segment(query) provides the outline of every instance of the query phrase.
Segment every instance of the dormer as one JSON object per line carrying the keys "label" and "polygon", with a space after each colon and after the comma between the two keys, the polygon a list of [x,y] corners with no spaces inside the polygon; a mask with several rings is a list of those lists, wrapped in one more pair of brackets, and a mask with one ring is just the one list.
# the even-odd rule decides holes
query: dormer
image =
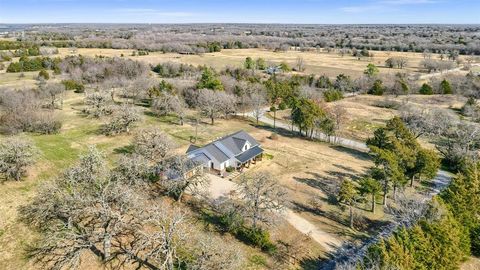
{"label": "dormer", "polygon": [[243,147],[242,150],[242,152],[244,152],[251,148],[251,146],[250,142],[246,141],[246,142]]}

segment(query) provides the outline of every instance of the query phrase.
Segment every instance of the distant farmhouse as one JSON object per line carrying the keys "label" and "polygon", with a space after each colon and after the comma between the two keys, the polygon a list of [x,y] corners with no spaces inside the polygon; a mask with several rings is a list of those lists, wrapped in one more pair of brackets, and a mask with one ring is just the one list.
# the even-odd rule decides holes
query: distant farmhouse
{"label": "distant farmhouse", "polygon": [[265,72],[270,75],[273,75],[279,73],[283,73],[283,70],[281,66],[271,66],[267,68]]}
{"label": "distant farmhouse", "polygon": [[187,153],[188,158],[208,169],[219,172],[221,175],[225,170],[232,169],[240,170],[262,159],[263,153],[264,151],[256,140],[244,131],[239,131],[237,132],[214,141],[202,147],[192,145],[188,148]]}

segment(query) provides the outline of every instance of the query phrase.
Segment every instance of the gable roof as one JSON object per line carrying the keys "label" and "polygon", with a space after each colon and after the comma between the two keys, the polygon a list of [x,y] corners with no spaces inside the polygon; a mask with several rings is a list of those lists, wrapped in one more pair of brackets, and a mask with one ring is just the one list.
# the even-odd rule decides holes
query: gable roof
{"label": "gable roof", "polygon": [[259,145],[257,141],[247,133],[242,130],[222,138],[222,139],[218,140],[223,144],[231,151],[236,155],[237,155],[243,152],[243,146],[248,142],[250,143],[251,147],[258,145]]}
{"label": "gable roof", "polygon": [[208,153],[216,160],[220,163],[222,163],[228,160],[229,158],[226,154],[215,145],[213,144],[209,144],[204,147],[200,149],[203,149]]}
{"label": "gable roof", "polygon": [[188,148],[186,152],[187,154],[191,152],[200,148],[201,147],[191,144]]}
{"label": "gable roof", "polygon": [[254,138],[244,131],[241,130],[239,131],[221,138],[206,145],[200,148],[196,146],[192,145],[187,149],[187,154],[197,152],[203,152],[210,158],[214,159],[220,163],[224,162],[231,158],[235,157],[242,154],[244,145],[248,142],[251,148],[260,145]]}
{"label": "gable roof", "polygon": [[256,146],[249,149],[241,154],[237,156],[236,157],[239,162],[244,163],[249,160],[253,158],[262,153],[263,153],[263,149],[259,146]]}

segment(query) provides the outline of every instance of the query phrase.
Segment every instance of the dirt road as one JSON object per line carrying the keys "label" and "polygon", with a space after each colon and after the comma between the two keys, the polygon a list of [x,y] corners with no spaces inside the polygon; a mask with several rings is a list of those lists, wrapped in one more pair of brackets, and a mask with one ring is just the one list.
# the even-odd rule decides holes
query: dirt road
{"label": "dirt road", "polygon": [[[341,241],[333,235],[323,231],[319,229],[313,224],[307,220],[303,218],[290,209],[287,208],[282,214],[283,218],[296,229],[300,232],[308,235],[315,241],[323,247],[324,247],[327,252],[334,250],[341,245]],[[211,198],[215,199],[234,191],[238,188],[236,184],[224,178],[214,175],[209,174],[210,179],[211,181],[208,190]]]}

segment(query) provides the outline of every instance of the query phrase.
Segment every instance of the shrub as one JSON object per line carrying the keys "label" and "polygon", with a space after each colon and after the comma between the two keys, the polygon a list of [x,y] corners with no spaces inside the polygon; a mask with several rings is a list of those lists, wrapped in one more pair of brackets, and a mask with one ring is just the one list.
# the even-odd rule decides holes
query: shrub
{"label": "shrub", "polygon": [[288,72],[292,70],[290,66],[285,62],[282,62],[280,65],[280,69],[285,72]]}
{"label": "shrub", "polygon": [[0,54],[0,61],[11,61],[12,59],[13,58],[9,55],[4,53],[5,54]]}
{"label": "shrub", "polygon": [[41,78],[42,78],[46,80],[49,80],[50,76],[48,72],[44,69],[43,69],[39,72],[38,77]]}
{"label": "shrub", "polygon": [[419,90],[419,93],[423,95],[432,95],[433,93],[433,89],[429,84],[425,83],[424,83]]}
{"label": "shrub", "polygon": [[46,135],[47,134],[57,134],[59,133],[62,126],[62,124],[60,121],[52,119],[42,119],[44,120],[34,122],[28,131]]}
{"label": "shrub", "polygon": [[276,246],[271,242],[269,232],[265,230],[263,230],[259,228],[254,228],[242,227],[238,232],[239,237],[241,237],[244,241],[249,243],[260,248],[264,251],[270,252],[274,252],[276,250]]}
{"label": "shrub", "polygon": [[18,72],[35,71],[39,71],[43,69],[55,69],[55,67],[59,65],[58,64],[60,60],[58,59],[53,59],[46,57],[34,57],[36,58],[21,57],[19,61],[10,63],[10,64],[7,69],[7,72],[12,73]]}
{"label": "shrub", "polygon": [[74,80],[63,80],[61,83],[65,86],[65,90],[74,90],[75,93],[84,93],[85,88],[83,84]]}
{"label": "shrub", "polygon": [[323,92],[324,98],[326,102],[331,102],[343,99],[344,98],[342,92],[338,91],[340,90],[332,89],[330,89]]}
{"label": "shrub", "polygon": [[285,102],[281,102],[278,107],[278,110],[283,110],[287,109],[287,104]]}
{"label": "shrub", "polygon": [[375,81],[372,87],[368,92],[368,94],[380,96],[382,96],[385,90],[383,84],[384,83],[380,80],[375,80]]}
{"label": "shrub", "polygon": [[231,172],[235,171],[235,168],[233,167],[227,167],[226,170],[226,172],[230,173]]}
{"label": "shrub", "polygon": [[388,98],[385,99],[381,100],[380,100],[374,103],[373,105],[377,107],[391,109],[395,109],[395,110],[400,108],[401,104],[401,103],[392,99]]}
{"label": "shrub", "polygon": [[278,140],[279,137],[277,133],[272,133],[269,138],[272,140]]}

